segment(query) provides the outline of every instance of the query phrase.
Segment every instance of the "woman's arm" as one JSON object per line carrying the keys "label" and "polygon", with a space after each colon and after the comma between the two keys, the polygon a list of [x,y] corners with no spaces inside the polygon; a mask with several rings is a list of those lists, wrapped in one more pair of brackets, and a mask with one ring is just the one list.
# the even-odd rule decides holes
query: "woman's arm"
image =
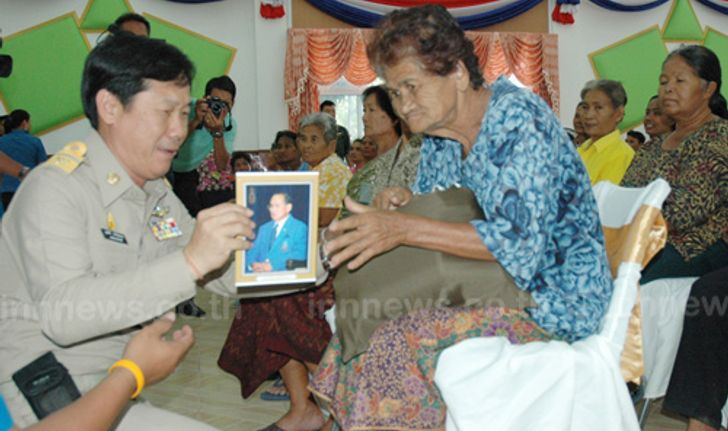
{"label": "woman's arm", "polygon": [[7,174],[7,175],[18,176],[22,170],[23,166],[12,159],[0,151],[0,175]]}
{"label": "woman's arm", "polygon": [[398,246],[403,245],[438,251],[457,256],[476,260],[495,261],[494,257],[483,243],[474,227],[468,223],[453,223],[434,220],[424,217],[377,209],[359,204],[348,197],[345,200],[346,207],[353,215],[347,219],[334,221],[328,229],[336,238],[326,243],[324,251],[331,256],[330,263],[333,268],[351,259],[347,266],[351,270],[358,268],[372,258]]}

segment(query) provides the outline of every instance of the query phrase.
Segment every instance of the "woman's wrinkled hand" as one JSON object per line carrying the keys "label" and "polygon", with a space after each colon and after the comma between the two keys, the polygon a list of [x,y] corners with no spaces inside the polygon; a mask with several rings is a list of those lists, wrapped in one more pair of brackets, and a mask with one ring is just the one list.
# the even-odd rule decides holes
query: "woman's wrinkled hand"
{"label": "woman's wrinkled hand", "polygon": [[371,205],[375,208],[385,210],[394,210],[407,204],[411,200],[413,195],[411,191],[408,189],[400,187],[393,187],[389,188],[386,188],[376,195]]}
{"label": "woman's wrinkled hand", "polygon": [[407,215],[392,211],[386,211],[357,203],[351,197],[346,197],[344,202],[346,207],[353,215],[343,220],[336,220],[328,228],[334,238],[325,244],[324,251],[330,257],[329,261],[332,269],[349,260],[346,268],[354,270],[360,267],[372,258],[404,243],[407,230]]}

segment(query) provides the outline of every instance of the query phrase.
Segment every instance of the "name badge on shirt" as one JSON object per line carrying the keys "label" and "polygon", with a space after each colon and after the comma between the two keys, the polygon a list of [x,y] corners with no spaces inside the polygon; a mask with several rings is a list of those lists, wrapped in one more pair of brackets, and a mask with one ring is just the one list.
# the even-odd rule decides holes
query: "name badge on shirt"
{"label": "name badge on shirt", "polygon": [[101,232],[105,239],[122,244],[128,244],[124,234],[105,228],[101,228]]}
{"label": "name badge on shirt", "polygon": [[169,217],[165,218],[156,218],[150,221],[150,225],[154,236],[157,240],[162,241],[181,236],[183,234],[173,217]]}

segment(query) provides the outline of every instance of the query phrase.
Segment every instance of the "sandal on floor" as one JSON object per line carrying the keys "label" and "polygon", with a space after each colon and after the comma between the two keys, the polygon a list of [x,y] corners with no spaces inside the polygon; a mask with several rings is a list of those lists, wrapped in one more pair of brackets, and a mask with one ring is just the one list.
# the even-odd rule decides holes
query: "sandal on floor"
{"label": "sandal on floor", "polygon": [[[260,398],[266,401],[289,401],[290,397],[281,379],[279,378],[274,381],[271,388],[261,393]],[[272,429],[270,431],[276,431],[278,430]],[[281,389],[284,393],[280,393]],[[279,391],[272,391],[276,389]]]}

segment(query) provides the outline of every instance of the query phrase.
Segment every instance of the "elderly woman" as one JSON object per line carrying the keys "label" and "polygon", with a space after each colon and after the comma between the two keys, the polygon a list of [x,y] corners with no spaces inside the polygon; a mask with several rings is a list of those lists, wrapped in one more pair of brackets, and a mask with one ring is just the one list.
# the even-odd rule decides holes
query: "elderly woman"
{"label": "elderly woman", "polygon": [[[411,134],[407,128],[396,115],[389,96],[383,86],[374,86],[366,89],[363,94],[365,107],[363,118],[367,138],[378,142],[379,154],[375,159],[368,162],[350,181],[347,188],[347,195],[359,202],[369,206],[375,196],[386,187],[410,187],[413,183],[416,173],[420,155],[421,136]],[[397,137],[392,145],[391,137]]]}
{"label": "elderly woman", "polygon": [[606,80],[588,81],[581,93],[581,118],[586,134],[590,137],[578,149],[590,177],[592,185],[604,180],[619,184],[634,156],[634,151],[622,138],[617,126],[624,116],[624,109],[627,102],[627,96],[621,82]]}
{"label": "elderly woman", "polygon": [[675,130],[657,137],[641,151],[623,181],[623,185],[633,187],[642,186],[661,176],[670,183],[672,191],[663,205],[663,213],[668,226],[668,241],[666,246],[650,263],[642,273],[641,284],[660,278],[701,276],[728,264],[728,247],[726,240],[728,221],[728,125],[725,99],[720,95],[721,69],[717,56],[707,48],[695,45],[681,48],[669,54],[663,65],[660,77],[659,96],[664,113],[675,120]]}
{"label": "elderly woman", "polygon": [[[272,373],[279,372],[290,396],[290,406],[288,412],[274,424],[270,425],[266,430],[318,430],[324,422],[321,412],[311,399],[308,389],[308,373],[315,369],[331,336],[331,332],[322,314],[333,302],[333,292],[329,284],[322,287],[278,297],[242,301],[233,321],[218,362],[222,369],[234,375],[240,380],[242,396],[247,399]],[[319,172],[319,221],[325,226],[333,219],[341,206],[351,173],[335,153],[337,132],[335,120],[327,114],[317,113],[302,118],[298,130],[298,142],[304,161],[310,165],[312,170]]]}
{"label": "elderly woman", "polygon": [[289,130],[278,131],[271,147],[271,151],[280,170],[287,171],[291,171],[308,170],[308,164],[302,161],[301,157],[301,153],[296,143],[297,138],[297,134]]}
{"label": "elderly woman", "polygon": [[[469,337],[503,335],[515,344],[556,337],[570,342],[594,334],[605,311],[612,289],[597,208],[586,172],[564,130],[546,103],[532,92],[515,87],[505,77],[486,87],[473,46],[452,16],[441,6],[431,5],[392,12],[381,23],[368,50],[370,61],[385,81],[396,111],[414,133],[425,133],[416,180],[411,188],[387,188],[374,199],[377,208],[360,205],[347,198],[346,205],[355,215],[333,223],[328,229],[338,236],[324,245],[332,266],[364,270],[369,259],[402,248],[415,248],[466,259],[507,273],[510,284],[503,294],[527,293],[537,306],[527,311],[519,307],[490,306],[420,309],[385,323],[368,340],[368,349],[350,360],[343,359],[341,340],[335,335],[321,362],[312,387],[328,405],[342,429],[439,429],[444,426],[445,406],[432,381],[438,353],[449,345]],[[410,202],[458,185],[472,191],[481,216],[462,222],[451,222],[405,212]],[[341,268],[334,284],[339,302],[339,280]],[[487,290],[492,280],[482,279],[483,290]],[[392,271],[392,280],[401,275]]]}

